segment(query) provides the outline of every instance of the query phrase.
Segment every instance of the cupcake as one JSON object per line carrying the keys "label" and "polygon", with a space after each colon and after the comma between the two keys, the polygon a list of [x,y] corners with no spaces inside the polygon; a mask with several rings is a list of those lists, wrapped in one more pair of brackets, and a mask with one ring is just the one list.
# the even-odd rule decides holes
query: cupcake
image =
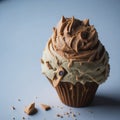
{"label": "cupcake", "polygon": [[53,33],[49,40],[48,41],[43,53],[41,60],[42,73],[47,77],[50,82],[57,92],[60,99],[63,103],[69,106],[74,107],[79,107],[86,106],[90,105],[93,100],[94,97],[97,89],[99,85],[103,83],[107,78],[109,74],[110,67],[109,66],[109,56],[107,51],[98,38],[98,34],[94,26],[89,24],[89,19],[81,20],[74,18],[75,17],[70,18],[66,18],[63,16],[57,26],[53,28]]}

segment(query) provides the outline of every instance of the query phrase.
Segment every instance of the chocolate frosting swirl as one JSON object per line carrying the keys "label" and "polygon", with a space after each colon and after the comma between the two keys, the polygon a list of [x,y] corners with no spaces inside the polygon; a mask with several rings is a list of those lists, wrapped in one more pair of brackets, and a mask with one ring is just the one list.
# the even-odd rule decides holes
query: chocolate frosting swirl
{"label": "chocolate frosting swirl", "polygon": [[105,54],[106,52],[104,47],[98,39],[98,35],[96,30],[93,25],[90,25],[89,23],[89,19],[86,19],[82,21],[74,18],[75,17],[69,18],[62,17],[56,28],[53,28],[53,34],[51,38],[52,40],[52,46],[55,51],[63,57],[68,58],[66,59],[71,59],[75,60],[92,62],[97,61],[101,61],[105,58]]}

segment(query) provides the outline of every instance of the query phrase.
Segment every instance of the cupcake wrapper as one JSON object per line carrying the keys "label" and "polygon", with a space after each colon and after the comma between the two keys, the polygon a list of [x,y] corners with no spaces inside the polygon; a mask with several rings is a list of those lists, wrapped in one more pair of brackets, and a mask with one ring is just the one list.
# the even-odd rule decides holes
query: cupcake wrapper
{"label": "cupcake wrapper", "polygon": [[94,82],[88,82],[84,85],[80,83],[79,82],[74,85],[70,83],[66,82],[60,82],[56,88],[55,86],[56,92],[57,90],[58,95],[63,103],[69,106],[74,107],[82,107],[90,105],[93,100],[94,97],[97,89],[98,88],[98,84],[97,84]]}

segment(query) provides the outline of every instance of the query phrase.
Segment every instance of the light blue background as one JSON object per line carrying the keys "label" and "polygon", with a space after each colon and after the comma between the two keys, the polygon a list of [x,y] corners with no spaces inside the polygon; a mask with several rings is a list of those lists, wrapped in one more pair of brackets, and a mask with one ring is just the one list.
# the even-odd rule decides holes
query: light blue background
{"label": "light blue background", "polygon": [[[17,120],[21,120],[23,116],[27,119],[28,117],[32,120],[53,120],[57,119],[56,116],[57,112],[62,114],[62,110],[55,107],[50,112],[45,112],[39,108],[39,103],[45,103],[51,105],[64,107],[63,111],[69,112],[69,107],[63,105],[60,101],[53,87],[49,83],[47,79],[41,73],[40,64],[40,60],[44,48],[48,39],[52,33],[52,27],[56,25],[60,19],[63,14],[66,17],[70,17],[74,16],[80,19],[89,18],[91,24],[95,25],[96,28],[99,34],[99,38],[106,48],[109,53],[110,57],[110,61],[111,69],[110,76],[106,82],[100,86],[97,92],[96,96],[92,105],[86,108],[72,109],[73,112],[79,112],[81,113],[77,120],[120,120],[120,1],[118,0],[65,0],[61,1],[55,0],[48,1],[44,0],[0,0],[0,120],[12,120],[13,116]],[[23,110],[25,106],[34,101],[36,102],[36,106],[40,112],[34,116],[30,117],[25,114]],[[11,106],[15,106],[17,110],[13,111],[11,108]],[[17,101],[20,97],[21,102]],[[68,118],[63,118],[65,120]],[[69,118],[71,120],[74,118]]]}

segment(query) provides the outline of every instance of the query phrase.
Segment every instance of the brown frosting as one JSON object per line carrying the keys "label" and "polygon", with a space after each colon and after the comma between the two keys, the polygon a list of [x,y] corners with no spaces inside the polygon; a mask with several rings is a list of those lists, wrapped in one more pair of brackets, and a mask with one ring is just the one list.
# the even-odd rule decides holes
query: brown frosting
{"label": "brown frosting", "polygon": [[48,41],[43,53],[42,60],[41,58],[42,68],[42,73],[46,75],[46,76],[51,82],[54,87],[55,87],[61,82],[72,82],[70,83],[75,84],[78,82],[84,84],[87,82],[95,82],[99,84],[103,83],[107,78],[108,77],[110,68],[109,63],[109,56],[107,52],[101,42],[99,41],[97,32],[93,25],[91,25],[90,26],[88,18],[82,21],[74,18],[74,17],[70,18],[66,18],[62,17],[56,28],[54,27],[53,29],[53,33],[51,37]]}
{"label": "brown frosting", "polygon": [[53,28],[53,34],[51,38],[52,40],[52,46],[55,51],[60,55],[63,57],[77,61],[89,61],[87,62],[101,61],[105,60],[105,52],[106,52],[104,47],[98,39],[98,35],[96,30],[93,25],[90,25],[89,23],[89,19],[86,19],[82,21],[74,18],[75,17],[70,18],[66,18],[62,17],[59,23],[56,28]]}

